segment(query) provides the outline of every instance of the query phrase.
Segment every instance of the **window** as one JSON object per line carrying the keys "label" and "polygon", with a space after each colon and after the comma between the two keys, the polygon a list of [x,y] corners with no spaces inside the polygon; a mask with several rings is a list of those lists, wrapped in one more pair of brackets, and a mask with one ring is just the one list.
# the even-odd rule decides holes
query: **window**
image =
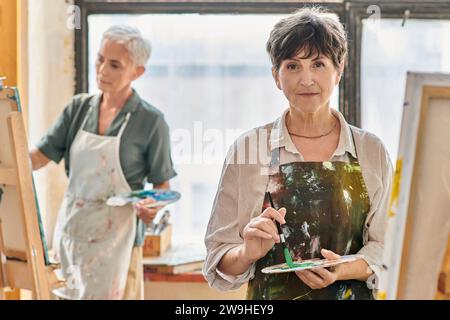
{"label": "window", "polygon": [[[239,134],[251,128],[271,121],[277,117],[286,105],[283,96],[274,86],[269,58],[264,49],[266,39],[274,23],[280,18],[276,15],[246,15],[149,14],[145,15],[89,15],[89,92],[96,92],[94,65],[102,34],[110,25],[122,23],[137,26],[152,43],[153,50],[146,74],[136,82],[134,87],[143,98],[162,111],[171,129],[173,159],[179,176],[172,180],[172,189],[182,192],[182,200],[170,207],[174,217],[174,235],[181,237],[196,235],[204,236],[227,148]],[[213,142],[207,143],[208,137],[216,138]],[[207,153],[208,146],[213,152]],[[255,25],[259,28],[248,28]]]}
{"label": "window", "polygon": [[[270,28],[281,17],[304,5],[297,2],[194,2],[74,0],[81,9],[81,29],[76,31],[76,46],[77,92],[96,91],[92,73],[95,56],[103,31],[112,24],[125,23],[137,26],[152,41],[153,51],[146,74],[134,84],[140,95],[163,112],[171,128],[173,141],[173,156],[179,176],[172,181],[173,188],[182,192],[183,200],[171,207],[174,216],[176,236],[196,234],[203,237],[220,174],[226,149],[241,132],[274,120],[287,104],[281,92],[276,89],[270,74],[270,61],[264,47]],[[375,6],[369,1],[325,2],[321,4],[337,14],[348,32],[349,44],[348,64],[339,90],[335,90],[332,106],[338,106],[348,122],[373,132],[383,140],[394,162],[399,138],[406,71],[449,72],[449,46],[444,35],[450,31],[450,4],[443,1],[379,1]],[[179,148],[182,137],[191,139],[190,153],[184,155]],[[380,14],[375,27],[370,24],[374,12]],[[408,9],[410,14],[403,27],[403,17]],[[194,164],[205,160],[211,164]],[[210,143],[213,138],[219,144]]]}
{"label": "window", "polygon": [[[174,236],[181,238],[196,236],[204,237],[227,149],[239,135],[248,130],[275,120],[288,105],[281,91],[276,88],[271,72],[270,59],[264,48],[272,26],[283,16],[275,14],[245,14],[241,15],[221,14],[154,14],[132,15],[126,14],[112,15],[89,15],[89,92],[96,92],[95,75],[95,61],[103,32],[112,24],[129,24],[137,27],[152,43],[153,51],[145,75],[133,84],[141,97],[162,111],[171,129],[172,154],[178,176],[171,181],[172,189],[182,192],[182,199],[170,207],[174,219]],[[331,104],[338,106],[338,89]]]}
{"label": "window", "polygon": [[367,20],[362,20],[361,83],[361,123],[363,128],[374,133],[383,140],[390,154],[392,161],[395,162],[399,141],[407,71],[434,72],[450,72],[450,44],[447,39],[450,31],[450,20],[414,19],[407,20],[402,27],[403,19],[382,19],[374,23]]}
{"label": "window", "polygon": [[[287,102],[281,91],[277,89],[272,78],[270,59],[265,50],[265,45],[271,29],[279,19],[299,8],[299,4],[295,2],[241,2],[237,3],[223,2],[200,3],[196,2],[110,1],[74,0],[81,10],[81,28],[76,31],[76,92],[96,92],[94,65],[102,34],[110,25],[123,23],[135,26],[152,42],[153,51],[145,75],[134,83],[134,87],[143,98],[163,112],[171,130],[172,152],[175,168],[179,175],[171,181],[172,189],[182,192],[182,199],[169,207],[173,216],[175,240],[193,236],[202,242],[205,233],[226,152],[237,136],[250,129],[275,120],[287,106]],[[332,107],[341,108],[344,114],[348,111],[343,108],[344,88],[342,84],[332,99]],[[340,16],[342,21],[344,6],[340,3],[324,3],[323,6]],[[182,147],[182,140],[190,141],[188,153]]]}

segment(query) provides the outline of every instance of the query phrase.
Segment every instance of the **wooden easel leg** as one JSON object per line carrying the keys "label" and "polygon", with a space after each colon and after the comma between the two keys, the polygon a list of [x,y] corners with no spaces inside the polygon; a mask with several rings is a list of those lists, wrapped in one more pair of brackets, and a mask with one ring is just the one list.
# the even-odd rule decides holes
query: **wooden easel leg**
{"label": "wooden easel leg", "polygon": [[20,289],[11,289],[11,291],[5,293],[6,297],[6,300],[21,300],[21,293]]}
{"label": "wooden easel leg", "polygon": [[435,299],[440,300],[450,300],[450,234],[449,236],[447,246],[446,253],[444,257],[441,271],[439,277],[438,284],[438,288]]}
{"label": "wooden easel leg", "polygon": [[[6,298],[4,289],[5,283],[3,277],[3,268],[2,255],[0,251],[0,300],[5,300]],[[1,233],[1,228],[0,230]],[[1,224],[0,226],[1,227]]]}
{"label": "wooden easel leg", "polygon": [[6,300],[5,289],[6,283],[6,279],[4,279],[6,272],[5,274],[4,265],[4,257],[3,252],[4,248],[2,230],[2,222],[0,218],[0,300]]}

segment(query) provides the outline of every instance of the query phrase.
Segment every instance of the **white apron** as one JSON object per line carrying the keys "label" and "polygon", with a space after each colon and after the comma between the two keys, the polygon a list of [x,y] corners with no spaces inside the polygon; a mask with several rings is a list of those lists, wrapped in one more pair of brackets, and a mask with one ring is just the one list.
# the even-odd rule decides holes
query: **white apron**
{"label": "white apron", "polygon": [[124,176],[120,163],[119,150],[121,137],[130,117],[128,113],[117,137],[103,136],[82,130],[92,109],[91,108],[85,118],[82,125],[77,133],[70,150],[70,169],[69,184],[59,213],[53,241],[57,257],[61,263],[63,273],[67,281],[66,287],[55,292],[58,296],[68,299],[93,299],[97,300],[116,299],[122,299],[124,292],[136,230],[136,214],[131,205],[120,207],[108,207],[105,202],[111,196],[132,191]]}

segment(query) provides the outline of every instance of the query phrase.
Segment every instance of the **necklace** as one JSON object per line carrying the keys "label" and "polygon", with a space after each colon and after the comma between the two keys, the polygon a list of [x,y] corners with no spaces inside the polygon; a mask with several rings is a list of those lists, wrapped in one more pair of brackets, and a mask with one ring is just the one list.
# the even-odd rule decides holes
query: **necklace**
{"label": "necklace", "polygon": [[333,132],[337,125],[339,121],[336,121],[335,124],[331,130],[327,133],[321,135],[315,136],[306,136],[293,133],[288,131],[290,135],[292,135],[298,137],[310,139],[317,139],[328,135],[332,132]]}

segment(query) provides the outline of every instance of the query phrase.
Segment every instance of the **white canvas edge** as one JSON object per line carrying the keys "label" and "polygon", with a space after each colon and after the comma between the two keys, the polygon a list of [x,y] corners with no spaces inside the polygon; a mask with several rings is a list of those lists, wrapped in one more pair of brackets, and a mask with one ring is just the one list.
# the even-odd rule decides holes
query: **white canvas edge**
{"label": "white canvas edge", "polygon": [[392,300],[397,298],[398,282],[401,263],[401,258],[404,240],[406,219],[410,196],[410,192],[417,142],[417,134],[420,117],[420,109],[422,101],[423,86],[435,86],[450,87],[450,74],[408,72],[407,76],[401,128],[401,132],[397,158],[403,161],[398,202],[398,207],[389,208],[395,213],[395,216],[388,218],[387,228],[384,241],[383,262],[383,267],[386,266],[388,270],[382,269],[380,275],[380,283],[379,288],[381,292],[385,292],[386,299]]}

